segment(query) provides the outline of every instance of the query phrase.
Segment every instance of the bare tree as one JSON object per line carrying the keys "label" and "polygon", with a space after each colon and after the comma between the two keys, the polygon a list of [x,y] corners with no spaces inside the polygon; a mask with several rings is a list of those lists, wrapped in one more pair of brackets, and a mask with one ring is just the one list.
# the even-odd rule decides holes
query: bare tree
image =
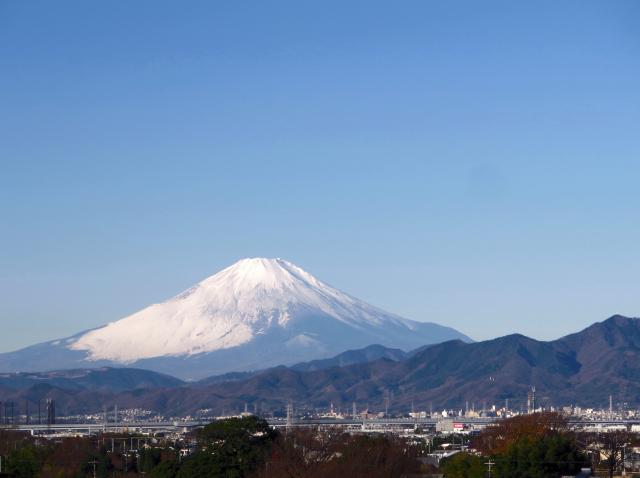
{"label": "bare tree", "polygon": [[416,450],[400,438],[388,436],[364,436],[350,435],[336,429],[325,430],[307,429],[298,429],[280,437],[273,446],[271,457],[257,475],[261,478],[319,478],[329,476],[356,478],[390,478],[417,471],[419,464],[415,458]]}
{"label": "bare tree", "polygon": [[637,439],[634,435],[625,430],[616,431],[605,433],[588,434],[581,439],[587,444],[587,450],[591,452],[596,459],[596,464],[604,467],[607,471],[610,478],[612,478],[617,471],[624,466],[624,458],[625,448],[630,445],[635,443]]}

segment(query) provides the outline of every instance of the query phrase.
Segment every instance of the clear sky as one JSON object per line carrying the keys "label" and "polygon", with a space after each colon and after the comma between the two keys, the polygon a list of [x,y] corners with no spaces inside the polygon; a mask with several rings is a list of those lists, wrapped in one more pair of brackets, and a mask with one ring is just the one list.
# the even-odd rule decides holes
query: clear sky
{"label": "clear sky", "polygon": [[331,284],[383,308],[411,318],[451,325],[479,340],[517,331],[538,338],[555,338],[617,313],[640,314],[640,1],[372,1],[352,2],[126,1],[96,2],[0,0],[0,352],[67,335],[114,320],[175,294],[242,257],[285,257]]}

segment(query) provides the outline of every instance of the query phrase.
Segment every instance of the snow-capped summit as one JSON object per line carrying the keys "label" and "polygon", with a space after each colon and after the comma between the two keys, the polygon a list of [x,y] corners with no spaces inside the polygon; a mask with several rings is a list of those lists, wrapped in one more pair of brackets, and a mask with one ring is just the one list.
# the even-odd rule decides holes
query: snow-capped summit
{"label": "snow-capped summit", "polygon": [[251,369],[327,357],[351,348],[363,347],[374,343],[407,349],[454,338],[469,339],[455,330],[435,324],[411,321],[374,307],[319,280],[296,265],[281,259],[250,258],[241,260],[165,302],[149,306],[131,315],[104,326],[62,341],[47,343],[56,349],[55,357],[66,356],[63,349],[74,356],[74,367],[80,362],[87,364],[130,364],[190,378],[202,377],[213,373]]}

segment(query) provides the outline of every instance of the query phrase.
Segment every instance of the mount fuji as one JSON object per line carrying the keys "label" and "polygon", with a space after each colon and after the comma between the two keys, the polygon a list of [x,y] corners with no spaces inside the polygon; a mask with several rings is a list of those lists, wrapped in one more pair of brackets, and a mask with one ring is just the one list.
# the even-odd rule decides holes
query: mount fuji
{"label": "mount fuji", "polygon": [[409,320],[379,309],[322,282],[296,265],[281,259],[252,258],[241,260],[165,302],[149,306],[127,317],[98,328],[80,333],[68,338],[44,343],[13,352],[0,354],[0,371],[39,371],[66,368],[83,368],[107,366],[133,366],[170,374],[187,379],[196,379],[232,371],[254,370],[330,357],[346,350],[377,344],[407,350],[452,339],[471,340],[452,328],[436,324]]}

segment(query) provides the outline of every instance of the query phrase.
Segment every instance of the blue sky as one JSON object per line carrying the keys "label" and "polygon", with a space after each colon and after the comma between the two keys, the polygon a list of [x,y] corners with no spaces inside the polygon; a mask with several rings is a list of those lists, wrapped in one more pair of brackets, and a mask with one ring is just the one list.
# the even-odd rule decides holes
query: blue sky
{"label": "blue sky", "polygon": [[167,298],[238,259],[251,256],[286,257],[327,282],[383,308],[411,318],[449,324],[479,340],[517,331],[543,340],[557,337],[617,313],[640,316],[640,192],[640,29],[640,3],[633,1],[609,1],[223,2],[93,2],[0,0],[0,350],[5,351],[100,325]]}

